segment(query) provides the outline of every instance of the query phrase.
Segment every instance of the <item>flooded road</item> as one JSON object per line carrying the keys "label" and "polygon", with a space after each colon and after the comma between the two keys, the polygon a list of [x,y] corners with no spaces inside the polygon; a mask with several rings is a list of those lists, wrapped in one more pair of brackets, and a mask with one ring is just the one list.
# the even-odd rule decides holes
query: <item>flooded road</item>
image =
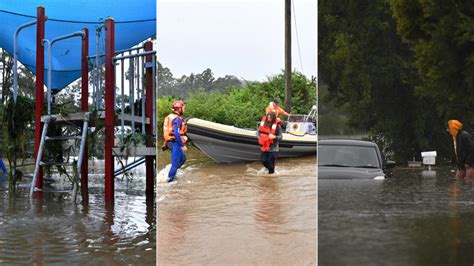
{"label": "flooded road", "polygon": [[383,180],[319,180],[319,236],[319,265],[474,265],[474,180],[456,180],[450,168],[444,167],[436,169],[436,174],[424,172],[420,169],[396,169],[392,178]]}
{"label": "flooded road", "polygon": [[[0,264],[33,264],[42,265],[59,264],[110,265],[132,264],[137,265],[156,265],[156,205],[152,202],[146,203],[144,169],[136,169],[133,178],[117,178],[115,182],[115,204],[111,206],[104,203],[103,181],[103,174],[90,174],[89,179],[89,204],[74,204],[68,194],[60,193],[44,193],[42,197],[38,197],[31,201],[28,196],[28,178],[21,186],[15,197],[9,197],[7,191],[0,189]],[[96,162],[96,166],[101,166],[102,162]]]}
{"label": "flooded road", "polygon": [[[230,264],[275,265],[316,265],[316,156],[294,159],[282,159],[277,162],[276,175],[268,175],[259,162],[244,164],[218,164],[208,161],[193,164],[178,172],[177,181],[170,184],[160,183],[157,188],[158,206],[158,250],[157,261],[159,265],[200,264],[226,265]],[[168,168],[159,172],[159,179],[166,178]]]}

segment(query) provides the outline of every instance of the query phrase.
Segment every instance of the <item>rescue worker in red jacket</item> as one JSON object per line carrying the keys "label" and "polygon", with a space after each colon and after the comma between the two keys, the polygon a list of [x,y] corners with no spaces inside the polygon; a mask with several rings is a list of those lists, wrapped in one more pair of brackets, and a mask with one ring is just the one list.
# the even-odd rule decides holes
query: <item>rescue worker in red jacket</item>
{"label": "rescue worker in red jacket", "polygon": [[274,112],[276,115],[277,121],[282,127],[284,124],[284,123],[279,117],[280,114],[282,114],[288,117],[290,115],[286,111],[279,106],[279,102],[280,103],[278,99],[274,99],[274,100],[270,102],[268,106],[266,108],[266,114],[270,113],[268,112]]}
{"label": "rescue worker in red jacket", "polygon": [[456,120],[448,120],[448,130],[452,137],[453,141],[453,146],[457,164],[457,168],[456,177],[461,178],[467,177],[468,178],[474,178],[474,140],[473,136],[469,133],[462,130],[463,125],[460,121]]}
{"label": "rescue worker in red jacket", "polygon": [[172,182],[176,175],[178,169],[183,165],[186,160],[185,151],[187,151],[185,144],[187,142],[187,138],[185,135],[187,130],[184,118],[182,117],[184,113],[185,107],[185,103],[182,101],[177,101],[172,104],[172,113],[167,116],[164,121],[163,128],[163,135],[165,142],[162,149],[171,149],[171,161],[172,165],[168,175],[168,182]]}
{"label": "rescue worker in red jacket", "polygon": [[282,131],[277,119],[275,112],[268,112],[262,119],[258,128],[258,140],[261,147],[261,158],[262,164],[269,170],[269,174],[273,174],[275,169],[276,160],[278,156],[279,148],[279,142],[282,138]]}

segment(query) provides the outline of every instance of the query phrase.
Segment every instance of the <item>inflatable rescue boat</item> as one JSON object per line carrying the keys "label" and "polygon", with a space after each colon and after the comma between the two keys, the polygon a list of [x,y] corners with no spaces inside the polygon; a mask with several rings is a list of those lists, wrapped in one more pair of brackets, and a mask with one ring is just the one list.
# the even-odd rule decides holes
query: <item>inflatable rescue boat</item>
{"label": "inflatable rescue boat", "polygon": [[[260,146],[258,143],[257,130],[245,129],[204,120],[196,118],[187,118],[187,125],[188,130],[187,135],[193,143],[197,147],[210,158],[219,163],[230,163],[255,161],[260,159]],[[279,158],[295,157],[313,154],[316,154],[317,146],[317,138],[316,129],[313,122],[314,118],[309,115],[290,115],[287,122],[286,129],[282,134],[282,139],[279,144]]]}

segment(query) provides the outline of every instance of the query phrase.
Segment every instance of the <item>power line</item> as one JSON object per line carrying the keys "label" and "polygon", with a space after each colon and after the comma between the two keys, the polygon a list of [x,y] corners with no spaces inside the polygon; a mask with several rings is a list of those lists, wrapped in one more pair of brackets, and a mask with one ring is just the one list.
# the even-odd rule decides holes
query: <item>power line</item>
{"label": "power line", "polygon": [[293,15],[295,27],[296,38],[297,42],[298,51],[300,62],[300,64],[302,72],[304,72],[302,59],[301,54],[299,39],[297,23],[296,16],[296,12],[294,4],[294,0],[291,0],[292,4]]}

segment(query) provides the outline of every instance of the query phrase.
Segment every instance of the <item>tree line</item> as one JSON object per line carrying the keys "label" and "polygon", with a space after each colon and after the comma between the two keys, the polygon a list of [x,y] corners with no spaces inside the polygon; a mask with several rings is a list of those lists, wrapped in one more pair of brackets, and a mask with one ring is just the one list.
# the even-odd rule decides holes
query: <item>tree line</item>
{"label": "tree line", "polygon": [[[387,153],[400,162],[410,160],[413,156],[420,157],[420,151],[437,150],[442,158],[452,159],[452,151],[449,134],[445,131],[447,120],[456,119],[461,120],[472,133],[474,123],[474,113],[472,109],[474,102],[474,6],[471,1],[456,1],[447,3],[440,1],[380,0],[343,0],[329,1],[325,0],[318,3],[319,17],[319,59],[318,66],[320,83],[326,85],[329,93],[320,100],[322,106],[329,101],[339,107],[344,106],[348,119],[348,125],[352,128],[370,133],[371,139],[379,143]],[[320,124],[321,129],[328,125]]]}
{"label": "tree line", "polygon": [[201,91],[206,92],[217,91],[224,92],[231,87],[241,87],[247,82],[232,75],[226,75],[222,77],[215,78],[211,69],[207,68],[201,73],[196,74],[192,73],[188,76],[184,75],[178,78],[174,77],[173,74],[169,68],[162,66],[162,64],[158,62],[157,72],[158,76],[158,96],[170,96],[185,99],[192,93]]}
{"label": "tree line", "polygon": [[[231,125],[243,128],[249,128],[254,129],[259,121],[265,113],[265,109],[271,100],[284,98],[285,85],[284,73],[269,77],[267,81],[259,82],[247,82],[242,86],[231,86],[223,89],[190,91],[186,100],[186,110],[185,117],[194,117],[224,124]],[[297,72],[292,72],[292,113],[299,114],[307,114],[316,103],[316,83],[314,79],[309,79],[301,73]],[[158,128],[161,130],[164,118],[171,112],[171,104],[178,98],[170,96],[163,96],[158,98]],[[283,103],[280,104],[284,107]]]}

